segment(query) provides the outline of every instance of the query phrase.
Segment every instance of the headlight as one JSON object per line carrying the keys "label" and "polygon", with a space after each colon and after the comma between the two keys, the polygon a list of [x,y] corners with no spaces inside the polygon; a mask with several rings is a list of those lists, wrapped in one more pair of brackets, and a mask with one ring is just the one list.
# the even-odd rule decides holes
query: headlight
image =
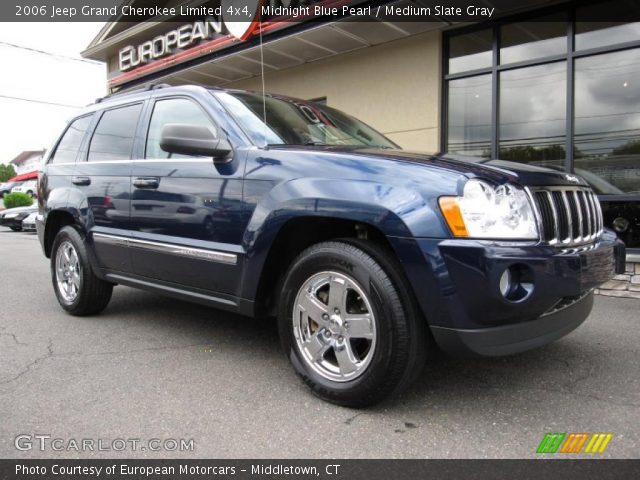
{"label": "headlight", "polygon": [[530,201],[524,190],[512,185],[502,185],[494,187],[483,181],[472,179],[465,183],[462,197],[441,197],[439,203],[448,225],[455,236],[494,239],[524,239],[531,240],[539,238],[535,216]]}
{"label": "headlight", "polygon": [[17,217],[20,214],[16,213],[8,213],[3,216],[3,218],[8,219]]}

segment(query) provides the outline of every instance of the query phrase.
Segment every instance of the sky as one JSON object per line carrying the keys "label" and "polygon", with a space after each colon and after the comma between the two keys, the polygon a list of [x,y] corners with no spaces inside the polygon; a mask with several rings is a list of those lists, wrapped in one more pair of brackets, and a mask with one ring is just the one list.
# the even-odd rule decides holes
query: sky
{"label": "sky", "polygon": [[[24,150],[37,150],[50,147],[62,130],[67,121],[81,108],[94,102],[96,98],[106,95],[106,66],[101,62],[73,60],[65,57],[81,59],[80,54],[93,39],[104,23],[81,22],[65,23],[41,23],[0,23],[0,131],[0,163],[7,163]],[[54,55],[48,55],[10,46],[5,43],[45,51]],[[7,96],[25,98],[36,102],[4,98]],[[65,105],[53,105],[37,102],[47,102]]]}

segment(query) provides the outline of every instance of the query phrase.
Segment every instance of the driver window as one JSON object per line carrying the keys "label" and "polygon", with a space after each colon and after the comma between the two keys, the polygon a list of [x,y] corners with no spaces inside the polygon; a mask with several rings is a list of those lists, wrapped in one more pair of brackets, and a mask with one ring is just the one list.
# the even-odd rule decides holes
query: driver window
{"label": "driver window", "polygon": [[171,124],[175,123],[182,124],[204,125],[210,127],[213,132],[217,132],[212,122],[205,112],[194,102],[190,100],[182,98],[170,98],[172,99],[159,100],[155,103],[149,126],[145,150],[145,158],[157,159],[178,158],[191,158],[191,155],[173,154],[163,151],[160,147],[160,137],[162,129],[165,124]]}

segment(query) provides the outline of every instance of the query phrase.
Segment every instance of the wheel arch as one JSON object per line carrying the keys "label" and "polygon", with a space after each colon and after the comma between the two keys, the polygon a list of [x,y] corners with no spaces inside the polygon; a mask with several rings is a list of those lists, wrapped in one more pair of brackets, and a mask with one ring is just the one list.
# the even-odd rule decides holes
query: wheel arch
{"label": "wheel arch", "polygon": [[45,226],[44,239],[44,252],[47,258],[51,258],[51,253],[54,241],[58,233],[63,227],[71,225],[76,225],[76,222],[73,216],[69,211],[60,209],[51,211],[47,214]]}
{"label": "wheel arch", "polygon": [[[251,272],[252,268],[261,270],[258,275],[246,274],[244,284],[246,298],[255,298],[255,314],[259,317],[274,315],[278,306],[278,293],[284,280],[284,275],[295,258],[304,250],[314,244],[325,241],[341,239],[356,239],[370,241],[397,259],[397,255],[392,245],[385,234],[375,225],[354,219],[310,215],[294,217],[283,223],[274,236],[270,244],[270,248],[265,252],[261,265],[248,265],[244,272]],[[260,258],[254,258],[253,262],[258,262]]]}
{"label": "wheel arch", "polygon": [[[239,297],[254,303],[253,313],[258,316],[272,309],[266,292],[274,285],[296,255],[313,243],[340,238],[362,238],[372,240],[394,254],[396,259],[403,263],[407,243],[416,244],[416,237],[446,238],[448,234],[436,206],[429,200],[425,200],[416,189],[372,181],[315,177],[303,177],[279,183],[258,201],[246,228],[242,244],[246,253],[243,267],[242,278],[237,291]],[[251,192],[252,185],[250,181],[245,187],[250,197],[260,191]],[[411,252],[412,259],[416,259],[415,248]],[[418,261],[425,262],[424,258],[418,255]],[[397,243],[394,239],[402,239],[407,241]]]}

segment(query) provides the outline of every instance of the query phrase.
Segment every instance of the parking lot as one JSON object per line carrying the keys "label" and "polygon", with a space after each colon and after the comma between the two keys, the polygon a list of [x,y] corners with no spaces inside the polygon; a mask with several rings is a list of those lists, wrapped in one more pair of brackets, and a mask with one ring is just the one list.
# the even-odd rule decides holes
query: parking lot
{"label": "parking lot", "polygon": [[[48,264],[34,234],[16,233],[2,228],[0,238],[0,458],[80,457],[295,458],[507,458],[536,457],[535,450],[546,432],[610,432],[614,435],[603,457],[638,457],[640,413],[640,300],[598,297],[593,314],[581,328],[547,348],[507,358],[468,360],[438,359],[428,366],[414,387],[401,398],[361,412],[334,406],[314,398],[294,375],[280,350],[275,326],[124,287],[116,288],[110,305],[102,315],[88,318],[69,317],[58,306],[51,288]],[[49,435],[68,447],[70,440],[91,439],[142,439],[193,439],[193,451],[77,451],[64,447],[62,451],[16,450],[13,440],[19,435]]]}

